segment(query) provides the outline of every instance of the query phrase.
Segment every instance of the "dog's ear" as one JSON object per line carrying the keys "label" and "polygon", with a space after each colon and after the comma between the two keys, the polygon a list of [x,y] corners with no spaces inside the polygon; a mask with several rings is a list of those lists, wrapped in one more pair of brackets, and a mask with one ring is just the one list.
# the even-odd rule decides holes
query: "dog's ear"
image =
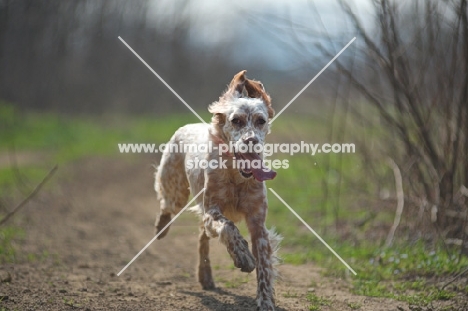
{"label": "dog's ear", "polygon": [[249,97],[254,98],[262,98],[263,94],[266,94],[263,84],[261,82],[249,79],[247,79],[247,81],[245,83],[245,88]]}
{"label": "dog's ear", "polygon": [[[275,112],[271,105],[271,101],[270,97],[266,92],[262,83],[258,81],[252,80],[246,78],[246,74],[247,70],[242,70],[234,76],[232,80],[229,85],[228,89],[222,97],[227,94],[233,96],[238,97],[247,96],[251,98],[259,98],[263,100],[268,110],[268,114],[270,119],[274,117]],[[218,111],[221,105],[220,103],[214,103],[209,107],[209,111],[215,114],[222,111]],[[215,118],[216,114],[212,117]],[[222,117],[225,118],[224,114]]]}
{"label": "dog's ear", "polygon": [[249,97],[254,98],[258,98],[262,99],[266,106],[268,110],[268,114],[270,119],[274,117],[275,112],[271,105],[271,98],[266,92],[262,83],[258,81],[247,79],[245,82],[245,88]]}
{"label": "dog's ear", "polygon": [[210,131],[211,135],[217,137],[226,141],[225,136],[222,129],[226,122],[226,107],[223,102],[213,102],[208,108],[209,112],[213,114],[212,118],[212,122],[211,122],[213,126],[211,130]]}
{"label": "dog's ear", "polygon": [[224,113],[214,113],[212,117],[212,123],[216,125],[222,126],[224,125],[226,121],[226,117]]}
{"label": "dog's ear", "polygon": [[226,94],[230,94],[237,97],[241,97],[243,93],[246,80],[247,80],[245,75],[247,71],[246,70],[242,70],[234,76],[232,80],[229,85],[228,90],[227,89]]}
{"label": "dog's ear", "polygon": [[226,117],[225,114],[226,110],[226,106],[224,102],[220,101],[216,102],[214,102],[208,106],[208,111],[213,114],[212,119],[212,123],[215,124],[220,125],[222,126],[225,122]]}

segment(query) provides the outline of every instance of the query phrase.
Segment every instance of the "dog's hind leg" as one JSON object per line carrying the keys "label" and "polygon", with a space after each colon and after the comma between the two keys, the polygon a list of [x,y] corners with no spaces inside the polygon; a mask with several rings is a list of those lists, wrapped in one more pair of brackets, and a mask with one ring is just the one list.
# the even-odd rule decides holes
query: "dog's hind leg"
{"label": "dog's hind leg", "polygon": [[[181,154],[168,152],[163,154],[160,165],[155,175],[155,189],[157,193],[160,204],[160,212],[156,220],[155,226],[157,234],[171,221],[172,215],[178,213],[187,203],[190,194],[189,185],[184,168],[184,161]],[[169,231],[169,227],[159,235],[158,239],[162,239]]]}
{"label": "dog's hind leg", "polygon": [[198,247],[199,252],[198,275],[198,280],[204,289],[207,290],[214,289],[215,285],[212,276],[212,271],[210,263],[209,254],[209,238],[206,234],[205,229],[203,223],[200,228],[199,242]]}

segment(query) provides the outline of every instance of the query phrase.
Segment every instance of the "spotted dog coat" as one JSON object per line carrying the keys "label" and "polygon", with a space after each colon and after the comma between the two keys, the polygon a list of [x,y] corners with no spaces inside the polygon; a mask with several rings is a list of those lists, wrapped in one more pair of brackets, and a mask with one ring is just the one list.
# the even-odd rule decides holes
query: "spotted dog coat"
{"label": "spotted dog coat", "polygon": [[[275,177],[276,173],[268,170],[249,167],[235,168],[233,161],[241,159],[250,163],[254,160],[262,161],[263,155],[255,153],[227,152],[221,154],[214,148],[209,152],[201,152],[197,150],[182,152],[164,152],[156,174],[155,188],[160,202],[160,213],[156,222],[156,233],[160,232],[171,219],[171,215],[179,212],[187,203],[190,192],[195,195],[205,187],[204,195],[197,198],[197,205],[190,209],[201,216],[199,243],[198,279],[204,289],[211,289],[215,288],[209,257],[209,239],[217,237],[226,247],[237,268],[244,272],[250,272],[257,268],[257,310],[274,310],[274,280],[276,273],[274,267],[277,261],[276,253],[281,237],[265,228],[265,222],[267,211],[266,187],[264,181]],[[211,124],[189,124],[176,131],[168,144],[206,144],[210,142],[215,146],[232,142],[235,146],[263,144],[266,136],[269,132],[269,121],[274,115],[270,99],[260,82],[245,78],[245,70],[235,75],[226,92],[208,108],[213,115]],[[188,161],[203,160],[226,160],[226,168],[203,168],[187,165]],[[245,219],[251,237],[252,251],[249,250],[248,243],[241,235],[235,223]],[[167,234],[168,228],[158,238],[162,238]]]}

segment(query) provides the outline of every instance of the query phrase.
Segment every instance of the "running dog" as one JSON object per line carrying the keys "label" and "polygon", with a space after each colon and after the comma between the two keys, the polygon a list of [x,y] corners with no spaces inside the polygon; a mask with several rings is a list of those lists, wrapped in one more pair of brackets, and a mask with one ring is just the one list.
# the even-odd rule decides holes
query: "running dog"
{"label": "running dog", "polygon": [[[264,144],[266,135],[270,132],[269,123],[275,113],[271,105],[271,100],[261,82],[247,79],[245,70],[236,74],[226,90],[218,100],[210,105],[208,111],[213,114],[211,124],[190,124],[178,129],[167,145],[179,146],[183,145],[212,146],[212,148],[201,148],[171,152],[170,148],[166,148],[155,176],[155,187],[160,204],[160,211],[155,226],[160,239],[166,235],[169,229],[160,232],[170,221],[173,214],[177,213],[187,204],[190,192],[195,195],[204,189],[204,193],[197,198],[197,205],[189,209],[200,214],[201,222],[199,240],[198,280],[204,289],[211,289],[215,288],[209,256],[209,239],[217,237],[226,247],[236,267],[242,271],[249,273],[256,269],[257,277],[257,310],[275,310],[274,292],[275,266],[277,259],[276,253],[281,237],[265,228],[265,221],[267,214],[267,201],[265,181],[275,178],[276,173],[264,165],[262,152],[251,151]],[[252,251],[249,250],[248,243],[241,235],[235,223],[245,219],[251,237]],[[202,162],[209,165],[193,165]]]}

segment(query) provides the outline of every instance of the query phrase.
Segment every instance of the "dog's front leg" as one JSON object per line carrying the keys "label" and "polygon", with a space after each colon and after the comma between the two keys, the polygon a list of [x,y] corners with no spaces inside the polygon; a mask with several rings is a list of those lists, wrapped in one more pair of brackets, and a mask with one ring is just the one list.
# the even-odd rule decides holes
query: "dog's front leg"
{"label": "dog's front leg", "polygon": [[241,269],[242,272],[252,272],[255,268],[255,260],[248,247],[248,243],[241,235],[238,229],[231,220],[228,219],[223,215],[218,207],[214,206],[207,209],[203,217],[203,220],[206,232],[210,237],[219,237],[221,242],[227,247],[228,252],[233,260],[236,267]]}
{"label": "dog's front leg", "polygon": [[274,260],[273,255],[273,251],[268,231],[265,226],[266,210],[266,205],[265,208],[256,215],[252,217],[248,217],[246,220],[249,231],[251,235],[252,245],[252,251],[257,263],[257,310],[266,311],[270,311],[275,310],[274,289],[274,285],[275,271],[273,265]]}

